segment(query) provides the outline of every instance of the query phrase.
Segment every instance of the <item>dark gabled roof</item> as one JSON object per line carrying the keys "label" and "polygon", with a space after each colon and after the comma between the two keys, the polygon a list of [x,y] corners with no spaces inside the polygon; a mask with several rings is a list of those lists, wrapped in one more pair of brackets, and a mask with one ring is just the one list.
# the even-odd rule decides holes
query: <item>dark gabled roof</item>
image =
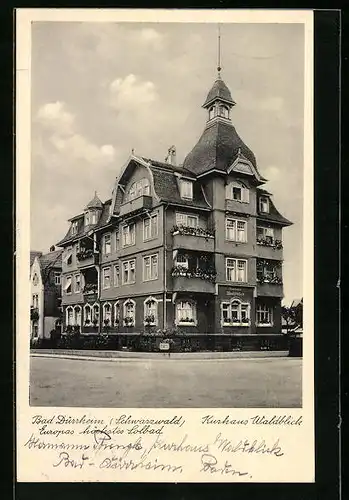
{"label": "dark gabled roof", "polygon": [[62,256],[63,250],[59,249],[61,250],[56,250],[42,255],[39,259],[41,270],[42,278],[44,282],[50,270],[50,269],[54,268],[60,270],[62,269]]}
{"label": "dark gabled roof", "polygon": [[110,208],[112,201],[111,199],[110,199],[103,203],[103,207],[101,215],[97,224],[95,225],[97,226],[93,226],[93,230],[100,229],[108,224],[110,212]]}
{"label": "dark gabled roof", "polygon": [[223,80],[219,76],[214,83],[211,89],[208,94],[203,107],[206,107],[216,99],[220,99],[232,105],[236,104],[232,98],[231,93],[229,89]]}
{"label": "dark gabled roof", "polygon": [[162,201],[175,204],[191,207],[209,209],[210,207],[206,201],[203,194],[199,183],[193,182],[193,200],[186,200],[181,198],[178,185],[177,179],[174,172],[156,167],[150,166],[153,175],[155,192]]}
{"label": "dark gabled roof", "polygon": [[109,207],[111,203],[111,198],[102,204],[102,211],[99,219],[97,224],[93,225],[85,226],[83,216],[78,221],[78,228],[77,233],[73,234],[71,232],[72,228],[70,227],[67,232],[63,239],[58,242],[56,246],[63,246],[71,242],[75,241],[91,231],[92,230],[100,229],[102,227],[106,225],[109,218]]}
{"label": "dark gabled roof", "polygon": [[[269,213],[261,212],[259,210],[259,203],[257,203],[257,214],[258,212],[257,218],[263,220],[272,222],[276,222],[280,224],[285,226],[289,226],[293,224],[293,223],[283,216],[281,214],[276,208],[270,196],[268,196],[269,200]],[[257,195],[265,195],[270,194],[265,190],[257,188]]]}
{"label": "dark gabled roof", "polygon": [[173,165],[169,163],[165,162],[160,162],[160,161],[144,157],[140,157],[146,162],[152,164],[150,165],[156,166],[169,171],[170,172],[175,172],[179,173],[184,176],[192,178],[193,180],[196,179],[195,175],[191,172],[187,170],[182,166],[184,165]]}
{"label": "dark gabled roof", "polygon": [[32,266],[35,259],[35,257],[40,257],[42,254],[42,252],[38,251],[30,251],[30,267]]}
{"label": "dark gabled roof", "polygon": [[95,194],[92,200],[87,204],[86,209],[92,208],[96,208],[101,209],[103,208],[103,204],[99,197],[98,198],[96,191]]}
{"label": "dark gabled roof", "polygon": [[213,169],[221,170],[225,173],[241,153],[257,169],[255,154],[248,148],[237,133],[235,128],[231,123],[218,120],[207,125],[202,134],[199,140],[192,150],[186,157],[182,166],[197,176]]}

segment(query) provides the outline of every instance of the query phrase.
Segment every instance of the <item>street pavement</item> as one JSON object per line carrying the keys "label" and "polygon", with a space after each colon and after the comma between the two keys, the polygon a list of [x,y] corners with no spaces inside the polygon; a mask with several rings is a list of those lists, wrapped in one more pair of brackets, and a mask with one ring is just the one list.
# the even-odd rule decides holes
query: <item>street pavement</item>
{"label": "street pavement", "polygon": [[32,356],[30,375],[30,405],[35,406],[53,406],[121,408],[191,408],[278,408],[302,407],[302,360],[293,358],[235,359],[188,360],[184,359],[116,359],[112,360],[92,359],[73,359],[37,357]]}

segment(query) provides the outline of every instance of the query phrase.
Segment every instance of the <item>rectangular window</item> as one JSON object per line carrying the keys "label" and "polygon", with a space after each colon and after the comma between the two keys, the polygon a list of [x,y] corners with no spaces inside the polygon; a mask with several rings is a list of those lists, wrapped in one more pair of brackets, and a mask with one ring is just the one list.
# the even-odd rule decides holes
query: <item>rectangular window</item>
{"label": "rectangular window", "polygon": [[149,217],[143,220],[143,241],[146,241],[157,237],[158,235],[158,214],[154,214]]}
{"label": "rectangular window", "polygon": [[117,287],[119,286],[120,282],[120,269],[119,264],[115,264],[114,267],[114,286]]}
{"label": "rectangular window", "polygon": [[74,292],[76,293],[80,293],[81,289],[81,281],[80,274],[76,274],[74,278],[75,278],[75,285]]}
{"label": "rectangular window", "polygon": [[143,257],[143,281],[145,281],[154,280],[158,278],[158,254],[157,254],[149,256]]}
{"label": "rectangular window", "polygon": [[120,248],[120,237],[119,232],[116,232],[115,235],[115,249],[117,252]]}
{"label": "rectangular window", "polygon": [[102,273],[102,283],[103,289],[107,289],[110,288],[110,267],[105,267],[107,268],[103,268]]}
{"label": "rectangular window", "polygon": [[109,255],[111,252],[111,234],[109,233],[107,234],[105,234],[103,240],[103,251],[104,255]]}
{"label": "rectangular window", "polygon": [[193,182],[191,181],[181,180],[180,187],[181,194],[181,198],[190,199],[194,198],[193,197]]}
{"label": "rectangular window", "polygon": [[230,218],[226,218],[226,239],[230,241],[245,242],[247,241],[247,222]]}
{"label": "rectangular window", "polygon": [[68,247],[66,251],[65,256],[63,260],[66,264],[67,266],[72,265],[72,247]]}
{"label": "rectangular window", "polygon": [[258,326],[272,326],[273,322],[273,313],[272,308],[264,304],[259,304],[261,305],[257,305],[257,307],[256,322]]}
{"label": "rectangular window", "polygon": [[61,283],[61,273],[57,272],[55,272],[54,275],[55,285],[60,285]]}
{"label": "rectangular window", "polygon": [[135,244],[135,224],[133,223],[122,227],[122,241],[123,247],[133,245]]}
{"label": "rectangular window", "polygon": [[269,200],[267,197],[263,196],[262,195],[259,199],[259,211],[263,213],[269,213]]}
{"label": "rectangular window", "polygon": [[33,294],[32,299],[32,304],[33,308],[38,308],[39,303],[38,298],[38,294]]}
{"label": "rectangular window", "polygon": [[257,241],[262,241],[264,240],[268,242],[269,243],[273,243],[274,241],[274,229],[260,226],[257,226]]}
{"label": "rectangular window", "polygon": [[243,282],[247,282],[247,261],[245,260],[236,259],[230,258],[226,258],[226,281]]}
{"label": "rectangular window", "polygon": [[187,226],[195,228],[198,227],[198,216],[194,215],[191,215],[183,213],[178,213],[177,211],[176,216],[176,225],[179,226]]}
{"label": "rectangular window", "polygon": [[71,230],[71,234],[73,235],[77,234],[78,230],[78,221],[73,221],[72,224]]}
{"label": "rectangular window", "polygon": [[143,222],[143,240],[145,241],[151,239],[151,223],[150,218],[146,218]]}
{"label": "rectangular window", "polygon": [[124,261],[122,264],[122,283],[125,284],[131,284],[135,282],[135,259],[133,259],[129,261]]}
{"label": "rectangular window", "polygon": [[196,307],[194,303],[186,301],[179,301],[176,305],[176,320],[177,324],[182,324],[195,325],[196,323]]}
{"label": "rectangular window", "polygon": [[180,266],[187,269],[189,268],[189,262],[188,257],[182,254],[178,254],[176,258],[176,265]]}
{"label": "rectangular window", "polygon": [[71,276],[67,276],[65,280],[65,283],[64,290],[66,294],[71,294],[72,292],[72,278]]}
{"label": "rectangular window", "polygon": [[248,303],[244,304],[239,301],[233,301],[231,302],[223,302],[221,305],[221,322],[223,326],[248,326],[250,323],[250,315],[249,317],[250,306]]}

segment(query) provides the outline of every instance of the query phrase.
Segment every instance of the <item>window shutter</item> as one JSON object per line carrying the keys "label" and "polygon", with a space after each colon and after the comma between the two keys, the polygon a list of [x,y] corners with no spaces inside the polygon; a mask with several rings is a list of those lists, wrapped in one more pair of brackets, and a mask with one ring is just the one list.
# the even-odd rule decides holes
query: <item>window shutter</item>
{"label": "window shutter", "polygon": [[249,203],[249,191],[246,187],[242,188],[242,201],[243,201],[247,203]]}

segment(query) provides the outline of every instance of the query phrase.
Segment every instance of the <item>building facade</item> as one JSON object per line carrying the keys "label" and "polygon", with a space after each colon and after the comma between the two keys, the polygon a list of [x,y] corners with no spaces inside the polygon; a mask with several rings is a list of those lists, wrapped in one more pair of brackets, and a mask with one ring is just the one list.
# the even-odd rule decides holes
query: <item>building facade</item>
{"label": "building facade", "polygon": [[62,250],[54,250],[54,246],[49,253],[45,254],[41,252],[30,252],[30,271],[31,293],[30,328],[30,338],[33,345],[41,339],[46,339],[50,338],[50,332],[55,328],[57,323],[61,318],[61,285],[62,263]]}
{"label": "building facade", "polygon": [[96,194],[81,213],[70,220],[70,229],[58,245],[63,248],[62,273],[62,299],[64,328],[79,324],[82,334],[104,333],[119,336],[121,345],[127,341],[127,336],[172,329],[190,342],[196,342],[197,348],[212,349],[222,345],[224,349],[259,348],[264,343],[270,345],[281,337],[282,264],[283,260],[282,229],[291,224],[275,207],[271,193],[262,188],[266,181],[259,172],[255,156],[238,135],[232,121],[232,110],[235,104],[226,85],[219,74],[203,105],[208,118],[200,139],[181,165],[176,165],[176,149],[171,147],[164,162],[132,154],[123,167],[113,189],[111,198],[103,203]]}

